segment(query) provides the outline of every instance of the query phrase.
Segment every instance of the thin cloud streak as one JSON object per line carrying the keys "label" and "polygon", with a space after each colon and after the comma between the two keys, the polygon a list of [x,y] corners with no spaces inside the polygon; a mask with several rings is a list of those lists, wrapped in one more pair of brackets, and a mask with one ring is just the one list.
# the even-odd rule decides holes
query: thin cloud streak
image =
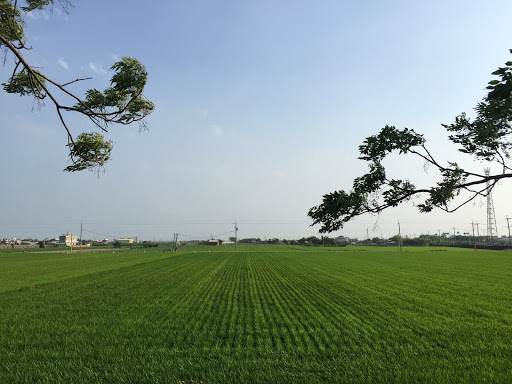
{"label": "thin cloud streak", "polygon": [[101,74],[105,74],[107,73],[107,69],[106,71],[101,64],[96,64],[92,62],[90,62],[89,65],[89,69],[90,69],[95,72]]}
{"label": "thin cloud streak", "polygon": [[60,57],[57,61],[59,65],[63,68],[67,70],[68,68],[69,70],[69,63],[62,57]]}

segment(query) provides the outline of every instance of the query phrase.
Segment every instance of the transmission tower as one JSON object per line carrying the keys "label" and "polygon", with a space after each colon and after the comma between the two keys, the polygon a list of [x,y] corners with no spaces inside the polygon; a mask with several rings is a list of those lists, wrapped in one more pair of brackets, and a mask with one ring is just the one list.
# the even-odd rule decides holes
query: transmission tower
{"label": "transmission tower", "polygon": [[[490,181],[486,181],[487,191],[487,235],[489,244],[493,244],[498,237],[496,220],[494,206],[493,202],[491,189],[491,185]],[[490,176],[490,169],[485,167],[484,171],[486,176]]]}

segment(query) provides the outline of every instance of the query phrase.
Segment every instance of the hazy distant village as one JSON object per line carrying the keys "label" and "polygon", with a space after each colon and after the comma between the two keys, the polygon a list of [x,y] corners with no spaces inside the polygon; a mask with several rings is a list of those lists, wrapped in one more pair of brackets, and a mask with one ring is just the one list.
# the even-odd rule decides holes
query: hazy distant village
{"label": "hazy distant village", "polygon": [[[395,235],[388,239],[378,237],[361,239],[342,236],[333,237],[323,236],[318,237],[312,236],[292,240],[273,238],[247,238],[237,239],[231,236],[228,241],[216,238],[202,239],[191,239],[183,240],[175,239],[176,245],[194,244],[214,246],[241,244],[264,245],[277,245],[275,244],[310,246],[336,246],[359,245],[392,246],[398,244],[405,246],[437,246],[435,245],[466,247],[512,247],[512,240],[509,236],[493,237],[474,235],[468,232],[460,233],[440,232],[436,234],[422,234],[417,237]],[[164,243],[172,243],[168,241],[143,241],[136,238],[123,238],[95,240],[82,240],[68,232],[54,238],[41,240],[30,238],[21,239],[13,238],[4,238],[0,240],[0,249],[56,248],[61,247],[73,247],[78,246],[82,247],[103,246],[112,247],[133,246],[153,244],[153,246]]]}
{"label": "hazy distant village", "polygon": [[[78,237],[68,232],[55,238],[41,240],[29,238],[24,239],[10,238],[3,238],[0,242],[0,249],[19,247],[32,248],[43,248],[66,247],[78,246],[80,245],[87,247],[95,245],[105,245],[112,242],[108,239],[104,239],[99,241],[93,240],[95,241],[88,240],[84,241],[80,244]],[[132,244],[135,240],[132,238],[121,238],[113,240],[121,244]]]}
{"label": "hazy distant village", "polygon": [[[32,238],[19,239],[15,238],[4,238],[0,240],[0,249],[21,248],[46,248],[69,247],[80,246],[84,247],[112,245],[127,245],[149,243],[146,241],[138,241],[137,238],[119,238],[112,240],[108,239],[96,240],[81,240],[76,236],[68,232],[57,237],[49,239],[40,240]],[[341,246],[359,243],[358,239],[351,239],[343,236],[339,236],[332,238],[325,236],[318,238],[314,236],[297,240],[292,240],[273,238],[266,239],[252,238],[236,239],[232,237],[227,241],[213,238],[207,239],[198,239],[182,241],[177,240],[178,243],[192,243],[213,246],[228,245],[237,242],[241,244],[266,245],[278,244],[295,245],[318,245]]]}

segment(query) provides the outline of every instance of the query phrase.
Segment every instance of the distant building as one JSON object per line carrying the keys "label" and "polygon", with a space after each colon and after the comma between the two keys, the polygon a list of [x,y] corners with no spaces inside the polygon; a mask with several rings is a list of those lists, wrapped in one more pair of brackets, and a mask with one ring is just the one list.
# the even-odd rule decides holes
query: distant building
{"label": "distant building", "polygon": [[134,243],[134,239],[132,238],[120,238],[122,239],[117,239],[118,242],[122,244],[130,244]]}
{"label": "distant building", "polygon": [[336,245],[344,245],[348,243],[349,243],[349,239],[343,236],[339,236],[335,238],[334,241]]}
{"label": "distant building", "polygon": [[219,241],[217,240],[211,239],[209,240],[208,241],[208,245],[211,246],[219,246]]}
{"label": "distant building", "polygon": [[4,238],[2,241],[3,244],[14,245],[20,245],[22,242],[23,241],[15,238]]}
{"label": "distant building", "polygon": [[68,233],[60,235],[59,238],[58,245],[65,246],[69,247],[77,244],[78,241],[77,236],[72,236],[71,233],[68,232]]}

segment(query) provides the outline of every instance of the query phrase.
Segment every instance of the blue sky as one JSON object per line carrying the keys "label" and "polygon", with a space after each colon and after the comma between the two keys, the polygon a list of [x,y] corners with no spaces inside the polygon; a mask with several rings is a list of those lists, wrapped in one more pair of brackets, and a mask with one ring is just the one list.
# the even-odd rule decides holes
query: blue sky
{"label": "blue sky", "polygon": [[[27,53],[27,60],[61,83],[90,75],[94,79],[69,87],[78,93],[88,88],[108,86],[110,66],[121,56],[137,57],[150,72],[145,95],[157,105],[148,121],[149,131],[140,133],[137,126],[113,127],[107,136],[116,142],[112,160],[104,174],[61,172],[67,164],[66,135],[51,104],[39,109],[31,99],[0,93],[1,150],[0,237],[54,237],[68,231],[76,233],[82,221],[90,238],[137,236],[144,239],[168,240],[177,232],[194,239],[230,232],[237,219],[241,237],[295,238],[319,234],[306,215],[309,208],[321,202],[322,194],[339,189],[350,189],[353,179],[367,170],[364,162],[357,160],[359,144],[386,124],[412,128],[425,134],[432,151],[444,159],[468,164],[447,141],[441,123],[450,123],[461,111],[469,112],[484,95],[491,72],[510,58],[512,27],[509,21],[512,5],[509,1],[356,2],[352,1],[93,1],[75,2],[67,16],[57,6],[53,13],[36,11],[26,17],[26,33],[33,50]],[[382,213],[381,217],[363,216],[334,234],[358,237],[393,236],[399,219],[406,234],[471,231],[471,219],[485,227],[485,200],[453,214],[436,213],[420,216],[412,204]],[[391,175],[405,175],[421,187],[438,176],[433,170],[425,174],[420,161],[395,157],[388,162]],[[507,180],[493,193],[499,234],[506,234],[506,215],[512,216],[509,199],[511,183]],[[93,129],[85,119],[71,115],[67,117],[74,134]],[[11,57],[0,70],[0,78],[5,82],[12,70]],[[471,166],[479,170],[485,165],[478,163]]]}

